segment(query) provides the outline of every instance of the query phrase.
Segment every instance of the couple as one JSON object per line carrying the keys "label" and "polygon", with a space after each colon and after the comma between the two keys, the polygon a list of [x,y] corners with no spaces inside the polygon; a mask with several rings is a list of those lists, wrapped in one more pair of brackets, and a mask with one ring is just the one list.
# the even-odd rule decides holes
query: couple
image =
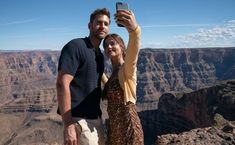
{"label": "couple", "polygon": [[[108,107],[107,109],[109,117],[108,137],[107,142],[108,145],[143,145],[143,133],[142,129],[135,105],[136,101],[136,83],[137,59],[140,47],[140,28],[136,22],[133,12],[125,10],[118,11],[115,15],[115,19],[117,23],[123,25],[127,30],[129,34],[129,42],[126,50],[124,42],[120,36],[116,34],[109,34],[110,16],[110,12],[105,8],[95,10],[90,16],[90,21],[88,26],[90,33],[88,37],[75,39],[66,44],[62,49],[59,61],[58,70],[57,83],[56,83],[59,112],[61,114],[64,125],[64,145],[105,145],[105,137],[101,117],[100,101],[101,95],[108,100]],[[111,60],[113,72],[108,80],[104,74],[104,58],[99,46],[103,39],[103,46],[106,56]],[[101,81],[105,83],[103,93],[101,90]]]}

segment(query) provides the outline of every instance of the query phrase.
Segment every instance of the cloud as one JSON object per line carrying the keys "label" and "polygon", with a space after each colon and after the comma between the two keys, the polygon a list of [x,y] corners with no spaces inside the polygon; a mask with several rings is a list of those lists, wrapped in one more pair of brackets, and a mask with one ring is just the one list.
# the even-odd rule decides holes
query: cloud
{"label": "cloud", "polygon": [[5,26],[11,25],[20,24],[30,23],[35,21],[39,19],[37,18],[33,18],[31,19],[19,20],[6,23],[2,24],[0,24],[0,25]]}
{"label": "cloud", "polygon": [[163,42],[149,43],[145,43],[140,47],[143,48],[189,48],[202,47],[200,48],[207,47],[231,47],[235,46],[235,20],[230,20],[220,25],[216,24],[190,24],[170,25],[156,25],[142,26],[140,27],[144,28],[173,27],[197,27],[200,29],[196,29],[194,33],[189,33],[185,35],[181,35],[169,37]]}
{"label": "cloud", "polygon": [[202,27],[209,26],[214,26],[217,24],[176,24],[172,25],[144,25],[140,27],[145,28],[155,28],[170,27],[200,27],[204,26]]}
{"label": "cloud", "polygon": [[235,31],[235,20],[231,20],[222,25],[216,26],[210,29],[206,29],[202,28],[197,31],[197,32],[186,35],[180,36],[176,36],[176,39],[184,46],[188,46],[186,45],[198,47],[203,46],[223,46],[234,45]]}

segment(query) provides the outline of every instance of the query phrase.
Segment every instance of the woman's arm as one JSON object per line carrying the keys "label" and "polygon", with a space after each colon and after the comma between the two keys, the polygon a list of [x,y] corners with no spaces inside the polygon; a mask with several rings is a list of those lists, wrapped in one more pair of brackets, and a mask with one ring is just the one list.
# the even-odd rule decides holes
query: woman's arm
{"label": "woman's arm", "polygon": [[135,75],[137,62],[140,46],[140,36],[141,30],[137,23],[133,12],[125,10],[120,10],[115,16],[117,23],[122,24],[127,30],[129,34],[129,39],[127,47],[126,55],[124,60],[125,60],[124,68],[125,74],[128,78],[132,77]]}
{"label": "woman's arm", "polygon": [[135,31],[129,32],[129,40],[128,42],[126,54],[124,67],[125,73],[127,77],[130,77],[134,75],[135,72],[136,74],[136,68],[138,57],[139,52],[140,48],[140,34],[141,30],[139,26],[138,26]]}
{"label": "woman's arm", "polygon": [[126,55],[124,59],[124,66],[120,69],[119,74],[119,80],[120,84],[124,91],[124,102],[126,103],[130,101],[131,102],[135,104],[137,99],[136,98],[136,82],[137,78],[136,74],[137,70],[136,64],[137,66],[137,62],[140,46],[140,36],[141,30],[137,23],[136,22],[135,17],[133,13],[129,11],[120,11],[116,14],[119,14],[119,18],[116,20],[119,21],[118,19],[121,19],[121,22],[117,22],[123,25],[127,30],[129,34],[129,39],[127,47]]}

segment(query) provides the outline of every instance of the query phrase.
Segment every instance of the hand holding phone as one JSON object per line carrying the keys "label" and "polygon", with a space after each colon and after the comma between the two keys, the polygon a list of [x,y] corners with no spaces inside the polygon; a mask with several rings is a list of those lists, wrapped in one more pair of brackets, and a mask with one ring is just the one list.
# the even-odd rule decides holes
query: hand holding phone
{"label": "hand holding phone", "polygon": [[[128,5],[127,3],[117,2],[116,3],[116,11],[118,14],[118,10],[129,10]],[[124,27],[124,26],[120,24],[116,24],[120,27]]]}

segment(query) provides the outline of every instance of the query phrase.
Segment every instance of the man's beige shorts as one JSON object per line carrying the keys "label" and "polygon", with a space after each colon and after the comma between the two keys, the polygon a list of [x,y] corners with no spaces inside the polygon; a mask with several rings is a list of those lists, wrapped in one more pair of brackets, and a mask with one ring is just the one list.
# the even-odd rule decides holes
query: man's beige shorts
{"label": "man's beige shorts", "polygon": [[78,140],[80,140],[79,145],[105,145],[105,139],[104,128],[102,122],[102,120],[100,118],[96,119],[88,119],[76,118],[77,124],[76,122],[76,127],[78,135]]}

